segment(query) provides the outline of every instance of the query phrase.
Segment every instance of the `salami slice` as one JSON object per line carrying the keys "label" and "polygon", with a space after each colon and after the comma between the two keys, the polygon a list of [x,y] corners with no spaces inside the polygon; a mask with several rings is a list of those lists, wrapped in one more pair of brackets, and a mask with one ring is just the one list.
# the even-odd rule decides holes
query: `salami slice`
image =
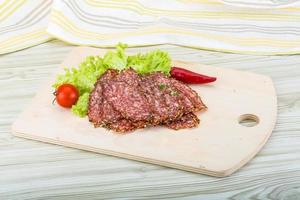
{"label": "salami slice", "polygon": [[95,127],[101,126],[107,123],[111,123],[119,120],[123,117],[118,113],[116,112],[103,96],[103,85],[107,83],[107,82],[118,74],[117,71],[113,70],[107,70],[107,72],[99,78],[95,85],[94,90],[91,92],[89,101],[88,112],[88,116],[90,121],[93,122]]}
{"label": "salami slice", "polygon": [[128,70],[121,73],[116,78],[109,81],[103,87],[103,94],[109,103],[110,102],[114,109],[120,113],[123,117],[134,122],[139,121],[150,121],[152,116],[150,106],[145,96],[136,83],[138,83],[140,78],[135,73],[131,73],[133,70]]}
{"label": "salami slice", "polygon": [[190,113],[184,114],[183,116],[176,120],[171,122],[168,122],[164,125],[167,127],[171,129],[177,130],[187,128],[192,128],[197,127],[200,122],[200,121],[197,116],[193,113],[192,112]]}

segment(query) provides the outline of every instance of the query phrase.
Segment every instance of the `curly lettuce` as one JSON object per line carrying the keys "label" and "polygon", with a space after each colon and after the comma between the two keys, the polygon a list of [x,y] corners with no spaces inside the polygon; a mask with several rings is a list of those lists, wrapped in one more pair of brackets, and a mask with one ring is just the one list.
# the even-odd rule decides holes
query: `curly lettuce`
{"label": "curly lettuce", "polygon": [[127,58],[129,57],[125,54],[125,50],[128,46],[125,44],[121,44],[121,43],[116,46],[116,52],[110,51],[109,51],[104,55],[103,59],[103,63],[105,67],[110,68],[116,69],[118,70],[122,70],[128,67],[127,62]]}
{"label": "curly lettuce", "polygon": [[95,83],[100,76],[108,69],[115,69],[120,71],[132,67],[138,74],[146,74],[159,71],[169,75],[171,68],[171,60],[167,52],[157,50],[143,54],[140,53],[135,55],[130,56],[126,55],[125,50],[128,46],[124,44],[119,43],[116,47],[116,51],[108,51],[103,57],[99,56],[88,56],[76,69],[75,67],[69,68],[65,68],[65,73],[58,75],[55,82],[52,86],[56,89],[61,85],[65,83],[71,84],[78,88],[79,92],[79,98],[76,104],[72,106],[71,110],[73,114],[84,118],[87,114],[89,95],[93,89]]}
{"label": "curly lettuce", "polygon": [[171,60],[167,52],[165,52],[158,50],[157,50],[144,54],[140,54],[129,56],[127,61],[129,66],[134,69],[137,73],[144,74],[150,73],[159,71],[164,73],[167,75],[169,75],[171,68]]}
{"label": "curly lettuce", "polygon": [[89,95],[91,93],[87,92],[81,95],[80,96],[76,104],[72,106],[71,111],[76,115],[81,117],[85,117],[87,114],[88,109]]}

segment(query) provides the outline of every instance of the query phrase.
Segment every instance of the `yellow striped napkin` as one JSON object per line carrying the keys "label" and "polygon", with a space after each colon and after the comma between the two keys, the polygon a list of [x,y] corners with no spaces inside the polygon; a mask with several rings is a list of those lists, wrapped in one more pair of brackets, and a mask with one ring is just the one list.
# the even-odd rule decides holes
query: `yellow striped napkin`
{"label": "yellow striped napkin", "polygon": [[300,1],[298,0],[220,0],[223,2],[230,5],[246,7],[259,8],[281,8],[285,7],[298,6],[300,5]]}
{"label": "yellow striped napkin", "polygon": [[[27,47],[48,40],[52,37],[57,38],[72,44],[107,47],[115,46],[119,42],[127,43],[131,46],[138,46],[160,44],[166,43],[219,51],[250,54],[268,55],[283,54],[293,54],[300,53],[300,7],[290,7],[269,9],[261,8],[236,7],[222,3],[234,0],[151,0],[53,0],[49,22],[46,14],[50,9],[51,0],[38,1],[32,0],[12,0],[0,5],[0,21],[2,16],[8,16],[4,21],[6,25],[0,24],[0,31],[7,30],[4,35],[0,34],[0,54]],[[1,9],[7,13],[2,15]],[[49,35],[45,34],[46,30]]]}
{"label": "yellow striped napkin", "polygon": [[266,9],[260,9],[244,8],[225,5],[218,1],[192,0],[166,0],[162,1],[138,0],[83,0],[79,1],[55,0],[53,6],[49,25],[47,31],[54,36],[68,42],[81,45],[104,46],[113,46],[120,41],[135,46],[167,43],[187,46],[220,51],[255,54],[291,54],[300,52],[300,8]]}
{"label": "yellow striped napkin", "polygon": [[42,43],[51,39],[51,37],[46,31],[48,23],[48,19],[52,3],[52,0],[10,0],[2,1],[0,0],[0,54],[8,53],[36,45]]}

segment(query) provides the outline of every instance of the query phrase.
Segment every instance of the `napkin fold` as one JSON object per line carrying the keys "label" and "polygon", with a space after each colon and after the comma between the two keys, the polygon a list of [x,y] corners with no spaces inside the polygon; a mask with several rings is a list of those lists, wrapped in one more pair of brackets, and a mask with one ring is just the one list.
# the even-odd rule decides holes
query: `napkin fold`
{"label": "napkin fold", "polygon": [[52,2],[51,0],[45,0],[41,1],[33,0],[5,0],[0,5],[0,54],[3,54],[12,52],[33,46],[47,41],[53,38],[46,31],[49,16],[51,8]]}
{"label": "napkin fold", "polygon": [[[139,46],[161,44],[172,44],[204,49],[237,53],[265,55],[288,54],[295,54],[300,53],[300,7],[294,7],[270,9],[259,9],[230,6],[216,0],[166,0],[162,1],[136,0],[53,0],[38,1],[32,0],[16,1],[11,0],[0,8],[0,22],[3,15],[1,11],[2,7],[12,6],[7,22],[5,27],[1,23],[0,32],[6,30],[6,34],[0,34],[0,54],[10,52],[44,42],[52,38],[56,38],[72,44],[105,47],[113,47],[119,42],[127,43],[131,46]],[[16,3],[24,3],[17,8]]]}

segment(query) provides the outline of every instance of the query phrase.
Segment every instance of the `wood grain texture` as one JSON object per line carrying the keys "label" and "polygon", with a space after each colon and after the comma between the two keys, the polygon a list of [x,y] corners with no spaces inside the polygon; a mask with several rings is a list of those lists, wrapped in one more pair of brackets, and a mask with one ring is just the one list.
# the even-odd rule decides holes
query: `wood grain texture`
{"label": "wood grain texture", "polygon": [[31,99],[39,88],[55,70],[72,47],[57,41],[53,41],[42,45],[11,54],[0,56],[0,153],[0,199],[108,199],[112,198],[133,199],[152,199],[156,198],[199,199],[300,199],[300,68],[300,55],[286,56],[255,56],[219,53],[166,45],[138,49],[134,48],[129,50],[130,52],[145,51],[156,48],[169,51],[172,57],[181,60],[197,62],[204,64],[250,71],[267,75],[272,77],[277,91],[278,99],[278,121],[272,136],[264,148],[251,162],[238,172],[229,177],[223,178],[215,178],[206,176],[108,156],[52,145],[17,138],[11,135],[10,130],[11,124],[22,110],[28,105]]}

